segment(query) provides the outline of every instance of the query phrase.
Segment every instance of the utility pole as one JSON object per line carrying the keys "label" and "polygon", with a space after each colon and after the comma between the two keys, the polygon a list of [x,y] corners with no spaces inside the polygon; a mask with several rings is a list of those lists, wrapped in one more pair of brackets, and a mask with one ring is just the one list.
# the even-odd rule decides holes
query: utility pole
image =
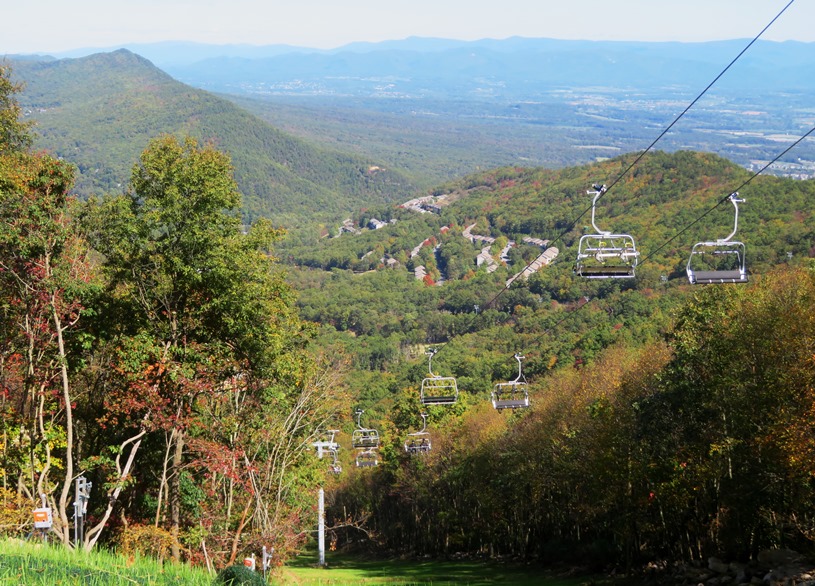
{"label": "utility pole", "polygon": [[325,566],[325,521],[324,498],[324,489],[321,487],[319,491],[318,518],[319,516],[318,525],[318,542],[319,564],[320,568]]}

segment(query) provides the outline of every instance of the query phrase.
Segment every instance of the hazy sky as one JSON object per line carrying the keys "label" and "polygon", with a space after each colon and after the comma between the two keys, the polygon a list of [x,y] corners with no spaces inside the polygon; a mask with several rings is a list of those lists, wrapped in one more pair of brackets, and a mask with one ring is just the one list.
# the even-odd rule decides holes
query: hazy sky
{"label": "hazy sky", "polygon": [[[754,37],[790,0],[30,0],[5,3],[0,38],[0,54],[50,52],[89,47],[105,48],[130,43],[178,40],[220,44],[285,44],[316,48],[334,48],[353,41],[377,41],[419,36],[468,40],[516,36],[603,40],[696,41]],[[815,41],[815,0],[796,0],[762,38],[769,40]]]}

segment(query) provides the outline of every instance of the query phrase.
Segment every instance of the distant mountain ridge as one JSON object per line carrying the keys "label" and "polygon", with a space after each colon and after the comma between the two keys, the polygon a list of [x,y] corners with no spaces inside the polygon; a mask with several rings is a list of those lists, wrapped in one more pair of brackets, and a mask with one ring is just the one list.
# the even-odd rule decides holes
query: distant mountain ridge
{"label": "distant mountain ridge", "polygon": [[176,81],[144,58],[125,49],[76,59],[12,61],[14,76],[26,83],[20,102],[28,115],[37,121],[38,145],[76,164],[80,172],[76,190],[82,195],[120,189],[129,178],[130,169],[150,139],[162,133],[187,134],[203,140],[210,140],[232,156],[236,179],[244,196],[244,210],[248,219],[262,215],[283,219],[325,216],[335,218],[361,206],[396,201],[413,192],[415,188],[399,173],[364,157],[321,149],[278,130],[228,101]]}
{"label": "distant mountain ridge", "polygon": [[[747,39],[690,43],[571,40],[518,37],[466,41],[439,38],[411,37],[400,40],[351,43],[331,50],[285,45],[217,45],[183,42],[128,44],[119,46],[143,56],[175,78],[196,87],[236,93],[269,91],[294,94],[314,93],[367,96],[382,92],[383,82],[391,95],[416,96],[429,95],[451,97],[481,92],[488,96],[504,96],[510,99],[532,98],[561,87],[609,86],[651,90],[669,87],[702,88],[748,44]],[[814,91],[815,82],[809,74],[815,67],[815,43],[758,41],[741,57],[737,65],[717,85],[718,91]],[[55,54],[57,58],[78,57],[119,47],[81,49]]]}
{"label": "distant mountain ridge", "polygon": [[[591,87],[612,87],[633,91],[664,92],[669,89],[701,90],[745,47],[746,41],[725,41],[713,43],[638,43],[509,39],[504,41],[489,41],[444,45],[414,49],[416,42],[388,43],[366,51],[349,49],[331,53],[295,52],[257,59],[234,56],[207,59],[194,64],[167,68],[169,74],[191,85],[235,93],[314,94],[369,97],[389,95],[393,97],[476,98],[518,100],[541,98],[556,90]],[[762,91],[813,91],[815,83],[807,73],[815,68],[815,52],[810,44],[758,42],[716,86],[719,92]]]}

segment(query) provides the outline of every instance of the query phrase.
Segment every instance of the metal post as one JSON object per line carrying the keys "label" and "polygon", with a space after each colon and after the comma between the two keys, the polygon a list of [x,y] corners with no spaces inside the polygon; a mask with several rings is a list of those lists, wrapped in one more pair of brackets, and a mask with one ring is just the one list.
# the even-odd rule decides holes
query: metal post
{"label": "metal post", "polygon": [[76,479],[75,484],[74,518],[74,543],[76,548],[79,549],[81,545],[81,537],[83,517],[82,495],[84,478],[80,476]]}
{"label": "metal post", "polygon": [[263,575],[264,581],[267,581],[267,572],[271,566],[271,562],[272,556],[274,552],[274,548],[266,549],[268,548],[264,545],[262,549],[262,563]]}
{"label": "metal post", "polygon": [[92,487],[92,483],[87,481],[84,476],[79,476],[76,481],[74,508],[74,535],[75,547],[78,549],[84,541],[84,520],[87,509],[87,505]]}
{"label": "metal post", "polygon": [[318,539],[319,561],[319,566],[321,567],[325,566],[325,524],[324,501],[324,490],[321,486],[319,490],[319,500],[318,513],[319,517],[318,524]]}

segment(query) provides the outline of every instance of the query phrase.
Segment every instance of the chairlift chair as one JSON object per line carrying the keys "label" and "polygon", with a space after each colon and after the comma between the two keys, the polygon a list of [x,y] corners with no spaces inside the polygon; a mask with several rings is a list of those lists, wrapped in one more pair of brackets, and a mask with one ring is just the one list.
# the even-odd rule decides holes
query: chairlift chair
{"label": "chairlift chair", "polygon": [[738,198],[738,191],[728,196],[735,209],[734,227],[732,232],[725,238],[712,241],[696,243],[693,247],[687,264],[686,271],[690,284],[737,283],[746,283],[748,279],[746,269],[745,248],[744,243],[730,240],[736,234],[738,227],[738,205],[746,200]]}
{"label": "chairlift chair", "polygon": [[340,431],[332,428],[331,430],[327,430],[321,434],[320,439],[312,444],[318,450],[318,456],[321,457],[323,452],[336,452],[339,446],[335,439],[336,434]]}
{"label": "chairlift chair", "polygon": [[333,457],[333,461],[331,462],[329,470],[335,474],[340,474],[342,471],[342,467],[339,461],[338,456],[338,451],[335,449],[330,451],[330,452]]}
{"label": "chairlift chair", "polygon": [[430,433],[426,431],[426,422],[427,414],[423,412],[421,415],[423,419],[423,426],[420,431],[408,434],[404,446],[407,453],[411,455],[420,454],[428,452],[432,449],[432,445]]}
{"label": "chairlift chair", "polygon": [[496,410],[526,408],[530,407],[528,392],[528,384],[522,372],[521,362],[525,357],[516,353],[514,357],[518,362],[518,375],[515,380],[496,384],[492,392],[491,397],[493,406]]}
{"label": "chairlift chair", "polygon": [[357,424],[358,428],[353,431],[352,436],[352,447],[359,449],[374,449],[379,447],[379,438],[378,431],[374,429],[365,428],[361,426],[361,416],[364,411],[360,409],[357,409]]}
{"label": "chairlift chair", "polygon": [[378,452],[374,449],[359,449],[357,453],[355,461],[356,466],[361,468],[374,467],[378,466]]}
{"label": "chairlift chair", "polygon": [[594,191],[587,191],[588,195],[593,195],[591,222],[598,234],[588,234],[581,237],[579,242],[577,259],[575,267],[575,274],[587,278],[633,278],[639,255],[633,237],[627,234],[613,234],[609,231],[602,230],[597,227],[595,221],[596,202],[607,189],[605,185],[594,185]]}
{"label": "chairlift chair", "polygon": [[432,372],[432,358],[438,349],[432,348],[426,352],[429,357],[429,376],[422,381],[420,396],[421,403],[424,405],[447,405],[456,403],[458,395],[457,383],[455,377],[444,377],[437,375]]}

